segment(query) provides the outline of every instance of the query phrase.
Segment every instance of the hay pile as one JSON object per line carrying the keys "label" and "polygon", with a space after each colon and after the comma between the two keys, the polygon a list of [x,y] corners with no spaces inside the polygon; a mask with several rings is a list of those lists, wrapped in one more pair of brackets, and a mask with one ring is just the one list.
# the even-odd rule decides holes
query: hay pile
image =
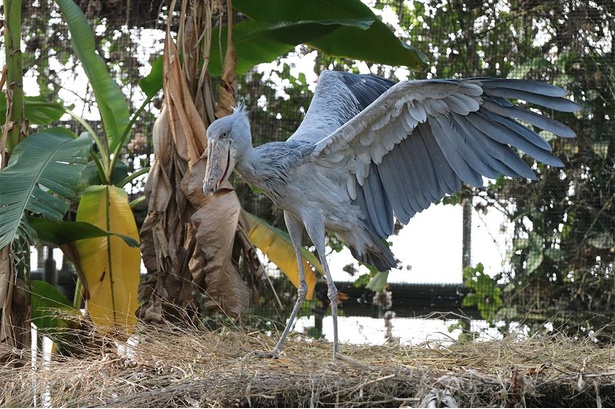
{"label": "hay pile", "polygon": [[500,407],[524,406],[537,407],[615,407],[615,346],[603,347],[562,337],[546,339],[506,339],[497,341],[457,343],[444,347],[440,345],[402,346],[395,345],[375,346],[341,345],[341,351],[347,358],[331,362],[331,344],[325,342],[289,339],[283,358],[277,359],[259,358],[253,351],[271,351],[275,340],[259,332],[249,333],[227,329],[211,332],[175,327],[143,326],[139,328],[140,342],[126,354],[119,354],[115,348],[100,348],[80,357],[55,357],[49,368],[0,368],[0,403],[4,406],[32,406],[34,390],[40,398],[47,391],[53,407],[172,407],[195,406],[224,407],[280,407],[284,406],[307,407],[417,407],[421,406]]}

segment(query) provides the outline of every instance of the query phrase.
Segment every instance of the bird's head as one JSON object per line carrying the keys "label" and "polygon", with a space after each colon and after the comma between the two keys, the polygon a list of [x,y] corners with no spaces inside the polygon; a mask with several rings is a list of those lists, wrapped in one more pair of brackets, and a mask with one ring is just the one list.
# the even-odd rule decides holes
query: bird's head
{"label": "bird's head", "polygon": [[244,105],[242,103],[234,109],[232,114],[216,120],[208,127],[207,131],[208,155],[207,166],[203,188],[204,193],[210,195],[216,192],[221,186],[230,176],[238,160],[251,145],[251,135],[248,118],[247,118]]}

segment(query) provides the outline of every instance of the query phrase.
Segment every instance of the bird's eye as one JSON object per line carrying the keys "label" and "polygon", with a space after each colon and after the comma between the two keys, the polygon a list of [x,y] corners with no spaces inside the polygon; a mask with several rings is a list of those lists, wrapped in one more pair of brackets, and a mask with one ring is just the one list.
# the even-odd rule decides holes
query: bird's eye
{"label": "bird's eye", "polygon": [[220,139],[226,139],[228,137],[228,133],[226,132],[225,132],[220,135]]}

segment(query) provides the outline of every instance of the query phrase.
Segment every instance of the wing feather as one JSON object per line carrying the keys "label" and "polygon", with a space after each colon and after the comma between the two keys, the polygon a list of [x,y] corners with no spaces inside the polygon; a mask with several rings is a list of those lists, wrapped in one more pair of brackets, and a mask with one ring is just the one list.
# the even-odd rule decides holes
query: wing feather
{"label": "wing feather", "polygon": [[497,179],[501,173],[495,170],[492,165],[493,160],[487,151],[470,136],[465,130],[453,117],[449,118],[440,117],[436,119],[447,136],[450,143],[457,149],[468,164],[479,176],[480,179],[479,186],[482,186],[483,182],[481,175],[490,178]]}
{"label": "wing feather", "polygon": [[[374,75],[358,75],[346,72],[332,71],[324,71],[320,76],[311,103],[301,124],[288,140],[298,140],[311,141],[315,143],[327,137],[366,108],[389,88],[395,84],[391,81]],[[363,131],[361,124],[355,124],[357,134]],[[387,111],[381,111],[377,116],[381,115]]]}
{"label": "wing feather", "polygon": [[493,160],[492,165],[494,169],[505,176],[518,177],[525,177],[531,179],[535,179],[535,175],[531,169],[508,145],[496,141],[476,128],[472,122],[466,117],[456,115],[455,118],[459,125],[463,127],[467,134],[473,138],[478,143],[482,145],[486,152],[490,155]]}
{"label": "wing feather", "polygon": [[474,186],[482,186],[483,182],[481,175],[470,166],[468,159],[464,157],[465,150],[463,144],[456,138],[451,135],[449,128],[445,131],[438,120],[435,119],[429,122],[429,128],[426,127],[424,132],[428,129],[431,133],[431,137],[434,138],[439,147],[450,166],[461,179]]}
{"label": "wing feather", "polygon": [[[386,166],[390,172],[398,173],[400,178],[400,183],[390,188],[402,190],[401,199],[405,201],[409,206],[409,213],[411,216],[421,209],[421,202],[424,201],[418,194],[420,191],[418,177],[416,173],[412,172],[412,164],[406,154],[402,149],[396,149],[386,156],[389,160]],[[389,158],[390,155],[394,155],[393,156]],[[380,167],[384,167],[382,164]]]}
{"label": "wing feather", "polygon": [[552,154],[549,144],[537,133],[517,120],[562,137],[574,137],[574,132],[559,122],[513,104],[507,99],[522,100],[532,104],[565,112],[578,110],[578,105],[564,98],[566,91],[552,85],[522,80],[475,78],[463,80],[434,80],[408,81],[395,84],[374,76],[362,76],[345,73],[323,73],[304,122],[290,139],[312,140],[315,147],[309,161],[317,166],[338,169],[350,197],[354,199],[365,217],[364,223],[372,233],[383,239],[392,233],[393,216],[406,224],[412,216],[449,194],[460,190],[462,181],[474,186],[483,186],[483,177],[496,178],[501,176],[536,178],[530,167],[519,155],[517,149],[550,166],[562,166],[562,162]]}
{"label": "wing feather", "polygon": [[392,233],[394,221],[390,203],[384,191],[377,167],[374,164],[370,170],[371,177],[367,178],[367,182],[364,186],[364,193],[369,211],[369,217],[374,227],[374,231],[381,237],[387,237]]}
{"label": "wing feather", "polygon": [[466,104],[464,102],[461,98],[455,95],[451,95],[448,99],[448,105],[450,108],[452,112],[462,115],[468,115],[471,111],[470,107]]}
{"label": "wing feather", "polygon": [[[420,212],[432,203],[431,191],[427,188],[428,183],[424,183],[425,179],[432,175],[425,175],[430,169],[424,165],[431,165],[418,156],[416,151],[412,146],[414,138],[409,138],[403,141],[398,150],[405,158],[405,170],[408,175],[407,178],[412,182],[412,189],[407,191],[407,196],[412,196],[415,203],[412,208],[414,213]],[[400,165],[392,161],[390,166],[394,168]]]}
{"label": "wing feather", "polygon": [[554,120],[527,110],[516,107],[511,107],[503,106],[495,102],[485,100],[483,105],[488,111],[506,118],[515,118],[529,123],[540,128],[553,133],[561,137],[566,137],[570,138],[575,136],[574,131],[562,124]]}
{"label": "wing feather", "polygon": [[534,94],[543,95],[553,97],[564,97],[568,94],[564,89],[542,82],[525,80],[511,79],[479,78],[474,79],[482,83],[481,89],[482,88],[486,94],[493,95],[493,90],[502,90],[522,91]]}
{"label": "wing feather", "polygon": [[438,178],[437,174],[426,147],[421,137],[415,137],[413,138],[408,138],[400,145],[402,151],[410,158],[410,162],[413,166],[413,168],[418,175],[419,180],[424,181],[420,185],[427,200],[432,203],[440,199],[445,194],[438,182]]}
{"label": "wing feather", "polygon": [[385,162],[378,168],[385,192],[391,204],[393,212],[402,223],[407,223],[415,213],[412,208],[410,199],[406,197],[409,189],[399,188],[405,185],[406,181],[401,178],[400,173],[396,167],[387,165],[388,162],[397,163],[397,161],[403,159],[401,151],[395,150],[385,157]]}
{"label": "wing feather", "polygon": [[525,132],[519,129],[520,125],[511,122],[504,118],[496,118],[487,111],[480,114],[473,115],[471,119],[472,123],[484,134],[498,142],[511,145],[523,151],[529,155],[542,162],[552,166],[561,166],[562,162],[550,153],[550,146],[548,150],[538,146],[532,141],[528,140],[529,137],[540,137],[536,134],[532,135],[528,133],[529,129],[525,128]]}
{"label": "wing feather", "polygon": [[420,124],[412,134],[414,135],[420,136],[427,149],[428,155],[434,167],[438,180],[438,184],[440,188],[445,194],[452,193],[461,189],[461,181],[451,166],[438,146],[429,129],[424,124]]}
{"label": "wing feather", "polygon": [[417,122],[422,123],[426,121],[427,119],[427,114],[426,110],[424,106],[420,104],[409,104],[408,109],[408,110],[410,114]]}
{"label": "wing feather", "polygon": [[498,97],[519,99],[534,104],[564,112],[576,112],[580,107],[575,103],[569,100],[558,97],[554,97],[516,89],[512,89],[492,88],[487,91],[487,95]]}

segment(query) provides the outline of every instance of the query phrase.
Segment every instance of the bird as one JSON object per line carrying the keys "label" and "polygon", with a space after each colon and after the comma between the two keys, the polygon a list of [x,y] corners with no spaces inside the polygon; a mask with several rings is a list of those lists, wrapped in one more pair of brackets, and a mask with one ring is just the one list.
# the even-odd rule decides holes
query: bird
{"label": "bird", "polygon": [[430,79],[395,82],[373,74],[357,74],[341,71],[325,70],[320,75],[309,107],[296,131],[286,141],[270,142],[254,147],[246,107],[240,102],[231,114],[214,120],[207,129],[207,164],[203,185],[204,194],[211,195],[218,191],[235,169],[243,179],[263,192],[283,211],[284,219],[297,258],[300,280],[297,299],[286,325],[271,355],[278,357],[307,292],[301,253],[304,228],[315,247],[326,278],[333,322],[333,361],[338,356],[337,291],[326,258],[325,231],[332,232],[346,244],[356,259],[373,266],[379,271],[386,271],[398,265],[386,241],[393,231],[395,218],[406,225],[410,218],[444,197],[460,190],[463,183],[478,187],[483,186],[485,178],[498,179],[501,175],[536,180],[536,175],[518,151],[552,167],[563,167],[563,162],[553,154],[550,145],[537,132],[538,128],[564,138],[576,137],[572,129],[529,108],[534,107],[571,113],[580,109],[579,105],[567,98],[567,90],[544,82],[526,80],[476,77],[459,79]]}

